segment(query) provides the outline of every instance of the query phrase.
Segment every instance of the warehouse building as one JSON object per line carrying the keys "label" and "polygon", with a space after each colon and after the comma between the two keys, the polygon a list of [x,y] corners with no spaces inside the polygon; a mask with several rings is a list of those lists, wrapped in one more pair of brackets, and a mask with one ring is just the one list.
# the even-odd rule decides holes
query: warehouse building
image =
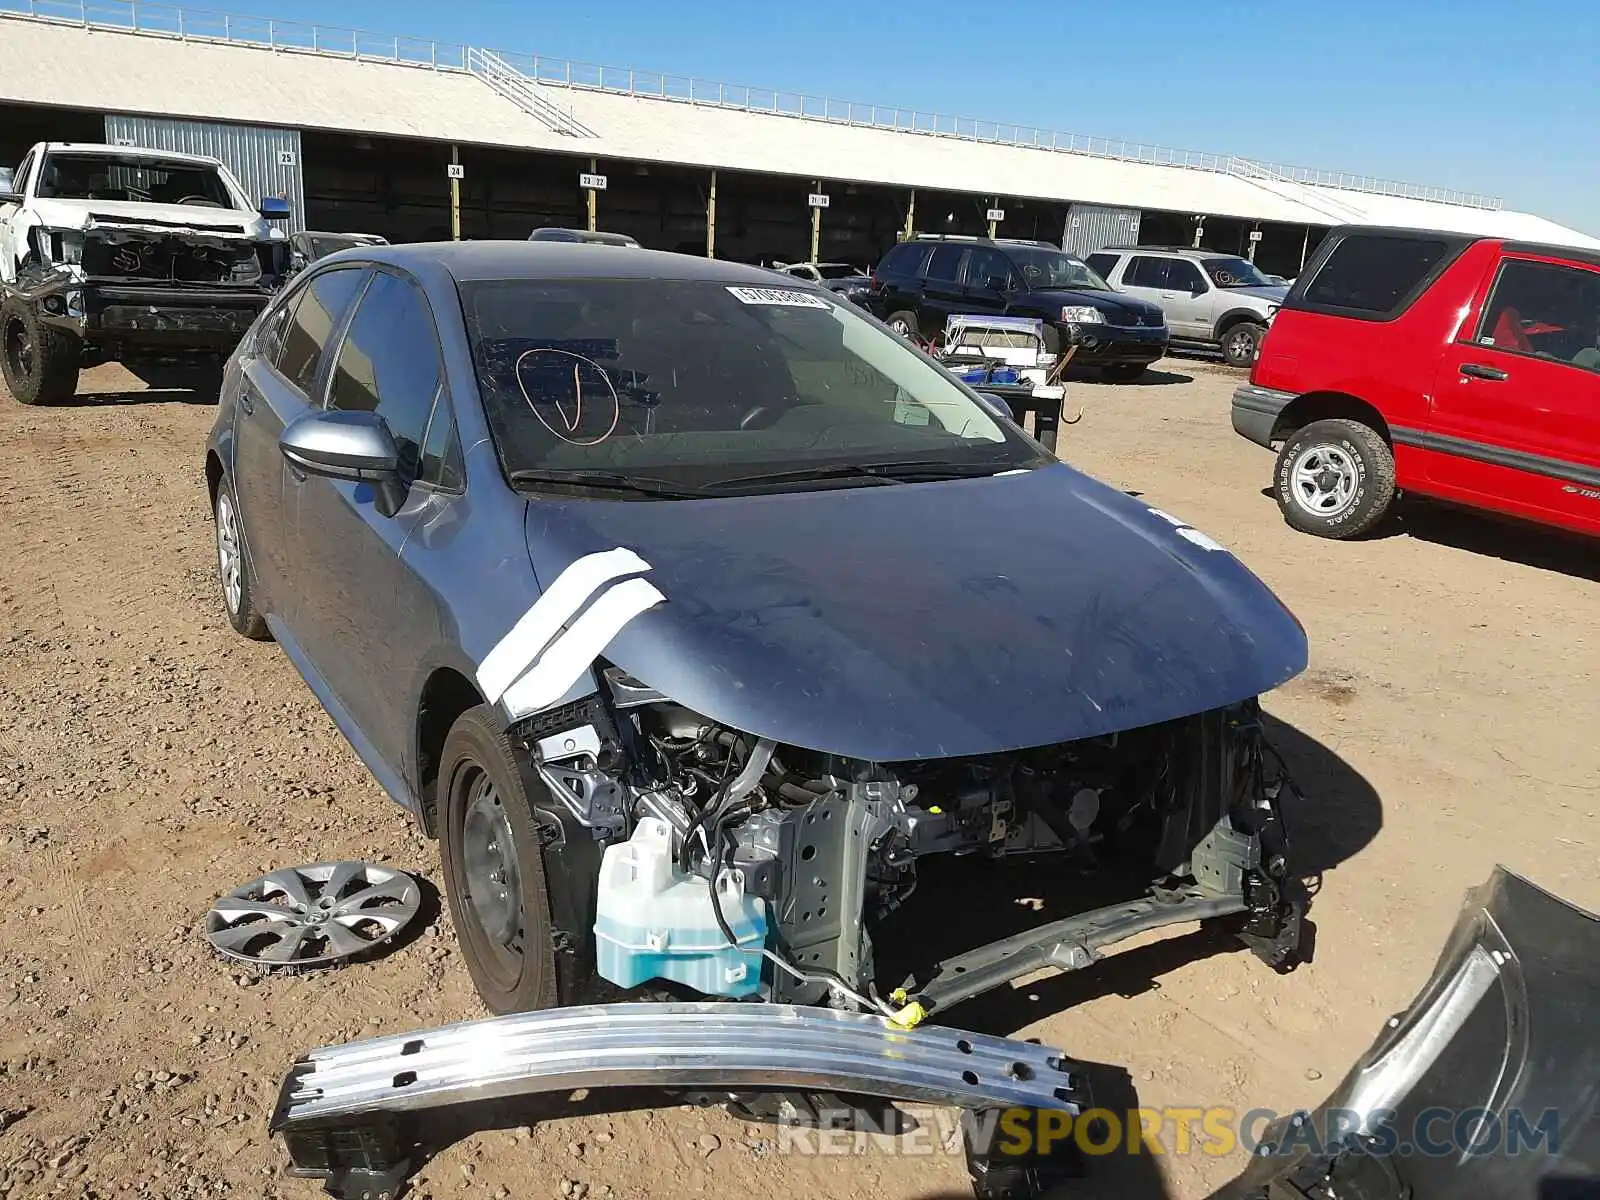
{"label": "warehouse building", "polygon": [[297,228],[374,232],[394,240],[525,237],[537,225],[592,225],[633,235],[646,246],[750,261],[813,258],[871,264],[907,230],[1039,238],[1082,253],[1114,243],[1194,244],[1251,255],[1265,271],[1294,275],[1327,227],[1350,222],[1418,226],[1592,247],[1600,241],[1531,214],[1507,211],[1492,197],[1007,125],[377,34],[118,0],[0,0],[0,163],[14,164],[35,140],[106,141],[215,153],[255,192],[288,198]]}

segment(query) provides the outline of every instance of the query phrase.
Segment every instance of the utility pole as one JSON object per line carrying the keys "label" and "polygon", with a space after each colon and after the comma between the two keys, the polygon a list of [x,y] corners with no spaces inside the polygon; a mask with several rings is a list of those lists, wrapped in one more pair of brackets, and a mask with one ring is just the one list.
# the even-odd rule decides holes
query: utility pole
{"label": "utility pole", "polygon": [[815,193],[811,202],[811,236],[809,261],[813,263],[818,261],[819,253],[822,204],[816,202],[822,197],[821,184],[819,180],[814,183]]}
{"label": "utility pole", "polygon": [[710,184],[707,205],[707,221],[706,258],[715,258],[716,209],[717,201],[717,171],[713,169],[710,176]]}
{"label": "utility pole", "polygon": [[916,203],[916,192],[913,188],[910,193],[906,214],[903,240],[908,240],[914,235],[914,230]]}
{"label": "utility pole", "polygon": [[452,240],[457,241],[461,240],[461,181],[463,174],[460,161],[459,145],[451,144],[451,169],[447,172],[449,176],[451,212],[451,232]]}

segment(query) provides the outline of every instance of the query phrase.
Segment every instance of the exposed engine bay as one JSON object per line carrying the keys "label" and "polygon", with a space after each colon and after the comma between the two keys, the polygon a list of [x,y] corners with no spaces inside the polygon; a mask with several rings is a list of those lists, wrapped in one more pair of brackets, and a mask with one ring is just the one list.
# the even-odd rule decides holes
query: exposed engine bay
{"label": "exposed engine bay", "polygon": [[[1156,726],[1063,744],[968,758],[889,763],[855,761],[756,738],[703,718],[610,669],[606,676],[611,704],[598,697],[541,715],[512,729],[560,812],[547,813],[546,845],[567,850],[567,870],[597,871],[592,917],[599,978],[627,989],[655,979],[703,994],[894,1011],[925,981],[878,978],[872,932],[884,918],[915,901],[921,861],[935,855],[1062,860],[1067,871],[1115,869],[1137,873],[1171,909],[1139,928],[1204,917],[1182,912],[1185,898],[1205,902],[1210,914],[1244,912],[1284,958],[1283,940],[1297,936],[1297,914],[1283,892],[1286,853],[1255,700]],[[1001,980],[1025,972],[1030,956],[1003,950],[971,965]],[[559,947],[589,940],[582,905],[572,908],[564,931],[559,897],[553,897]],[[1071,969],[1096,957],[1087,942],[1080,962],[1047,945],[1032,956]],[[557,867],[550,887],[564,886]]]}

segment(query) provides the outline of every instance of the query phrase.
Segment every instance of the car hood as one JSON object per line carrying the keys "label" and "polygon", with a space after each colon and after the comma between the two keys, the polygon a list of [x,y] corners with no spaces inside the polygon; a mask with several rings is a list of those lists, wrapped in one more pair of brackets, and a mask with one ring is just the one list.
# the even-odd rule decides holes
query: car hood
{"label": "car hood", "polygon": [[1042,289],[1028,293],[1028,298],[1038,304],[1050,308],[1069,305],[1089,305],[1108,315],[1162,315],[1160,306],[1140,298],[1122,293],[1092,290]]}
{"label": "car hood", "polygon": [[757,735],[854,758],[887,761],[980,754],[1067,741],[1156,723],[1251,698],[1298,674],[1307,664],[1307,640],[1297,620],[1241,563],[1209,538],[1062,464],[1008,476],[682,501],[531,500],[527,509],[528,543],[535,570],[545,588],[578,557],[624,547],[650,564],[645,577],[666,599],[625,624],[603,655],[640,681],[707,717]]}
{"label": "car hood", "polygon": [[1232,297],[1250,297],[1265,300],[1274,304],[1281,304],[1290,289],[1284,285],[1257,286],[1223,289],[1223,294]]}
{"label": "car hood", "polygon": [[222,239],[283,240],[288,235],[253,212],[204,206],[103,200],[36,199],[32,206],[44,227],[55,229],[101,230],[176,233],[196,231]]}

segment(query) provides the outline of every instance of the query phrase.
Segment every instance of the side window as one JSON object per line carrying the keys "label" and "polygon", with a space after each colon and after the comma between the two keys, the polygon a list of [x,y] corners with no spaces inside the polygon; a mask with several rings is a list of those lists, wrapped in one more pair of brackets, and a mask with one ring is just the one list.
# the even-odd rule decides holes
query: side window
{"label": "side window", "polygon": [[318,275],[303,288],[292,318],[287,323],[277,364],[280,372],[310,398],[313,391],[323,353],[366,275],[362,268],[338,268]]}
{"label": "side window", "polygon": [[996,281],[1005,281],[1012,277],[1009,263],[1005,256],[997,251],[986,247],[973,247],[967,255],[963,282],[970,287],[988,289],[996,287]]}
{"label": "side window", "polygon": [[1147,256],[1135,256],[1126,268],[1123,283],[1128,286],[1159,288],[1166,287],[1168,260]]}
{"label": "side window", "polygon": [[928,251],[927,243],[919,242],[908,242],[899,244],[892,248],[881,262],[878,274],[890,274],[908,277],[916,276]]}
{"label": "side window", "polygon": [[437,332],[428,306],[416,285],[395,275],[378,272],[363,295],[335,363],[327,403],[329,409],[375,411],[384,419],[399,449],[403,470],[408,478],[416,478],[429,415],[441,383]]}
{"label": "side window", "polygon": [[1481,320],[1476,339],[1479,344],[1506,351],[1551,358],[1591,370],[1600,370],[1600,273],[1548,263],[1513,259],[1503,263]]}
{"label": "side window", "polygon": [[926,270],[926,278],[930,280],[953,283],[957,280],[960,266],[964,252],[964,247],[952,244],[941,244],[936,247],[931,257]]}
{"label": "side window", "polygon": [[442,491],[457,492],[464,490],[465,476],[459,439],[448,394],[441,390],[434,406],[422,447],[418,478],[424,483]]}
{"label": "side window", "polygon": [[1167,289],[1192,292],[1207,290],[1200,271],[1195,263],[1181,259],[1167,260]]}
{"label": "side window", "polygon": [[254,355],[277,367],[283,346],[285,332],[305,289],[296,289],[268,312],[254,341]]}
{"label": "side window", "polygon": [[1383,318],[1397,314],[1446,256],[1448,248],[1444,241],[1422,238],[1354,234],[1343,237],[1320,267],[1302,295],[1305,304],[1350,310],[1357,314]]}
{"label": "side window", "polygon": [[1087,256],[1086,261],[1091,268],[1103,279],[1109,281],[1118,261],[1118,256],[1110,253],[1094,253]]}

